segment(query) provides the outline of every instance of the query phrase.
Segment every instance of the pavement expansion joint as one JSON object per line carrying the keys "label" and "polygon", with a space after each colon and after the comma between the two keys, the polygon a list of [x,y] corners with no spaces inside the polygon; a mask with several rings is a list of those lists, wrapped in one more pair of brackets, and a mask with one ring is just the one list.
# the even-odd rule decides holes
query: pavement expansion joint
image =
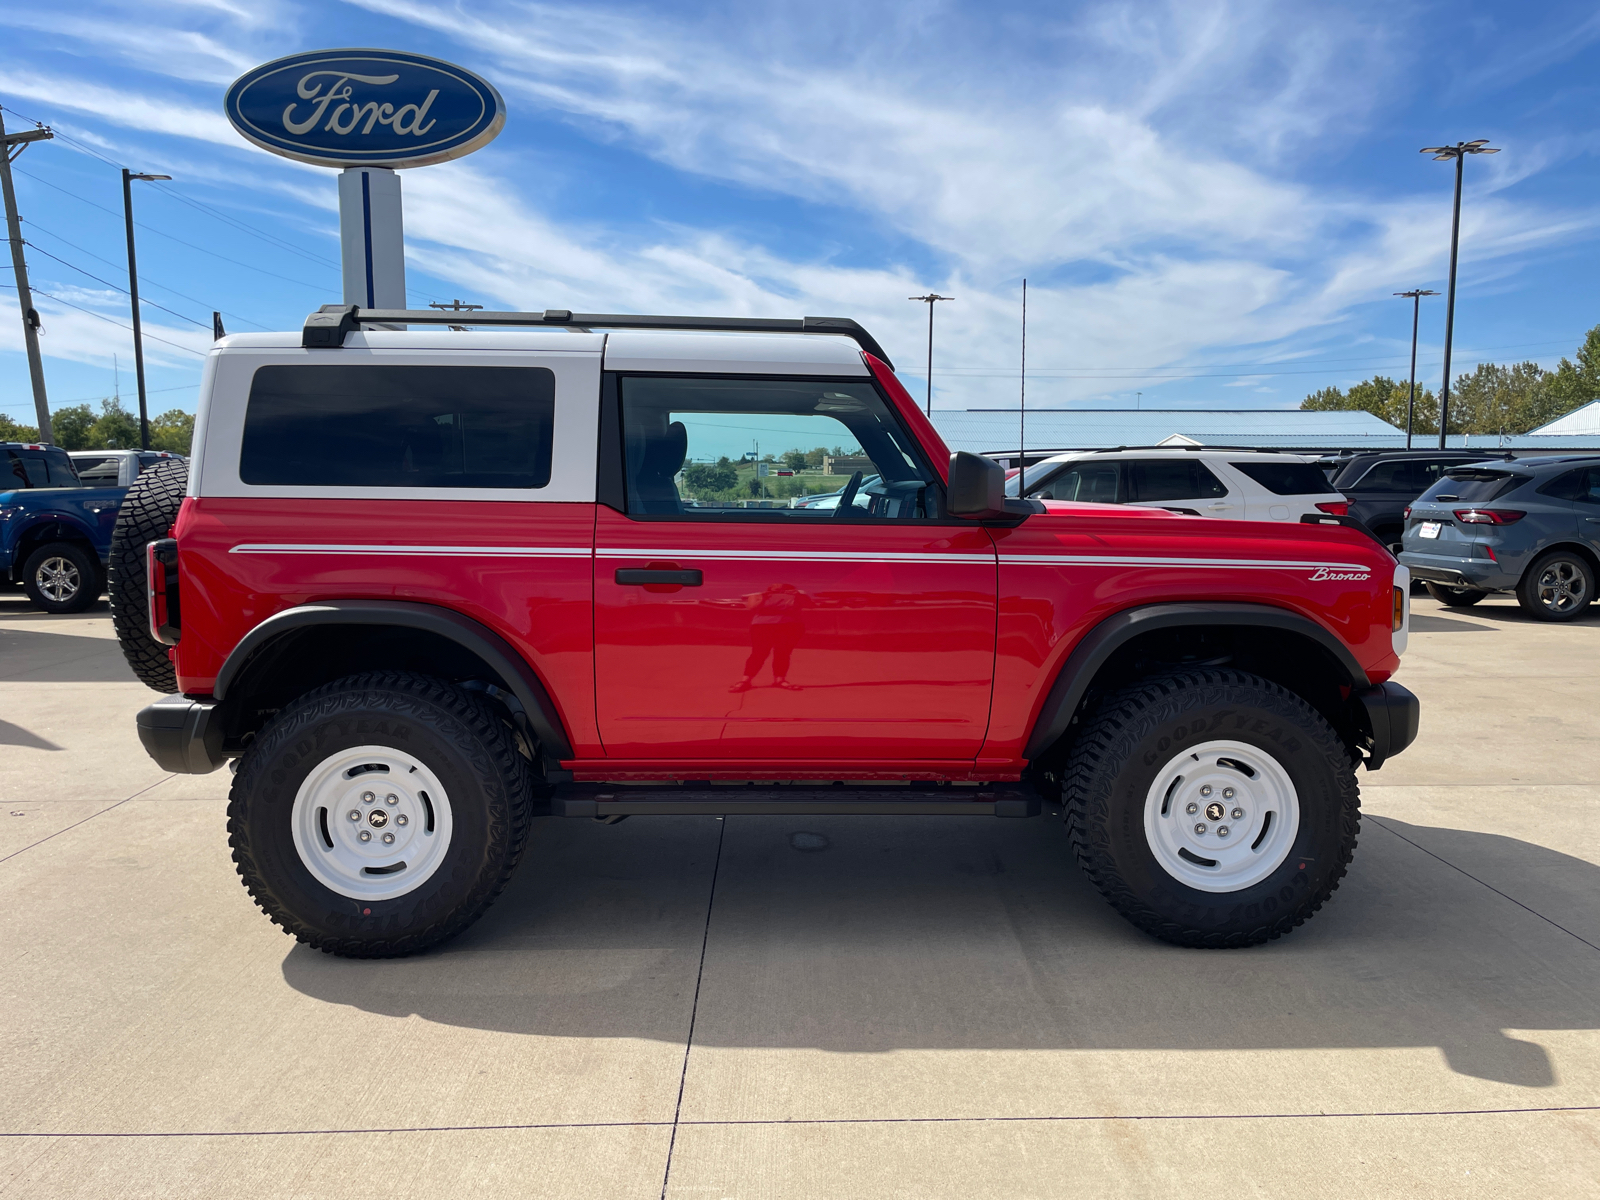
{"label": "pavement expansion joint", "polygon": [[1456,871],[1570,936],[1592,949],[1600,951],[1599,946],[1519,900],[1495,887],[1466,870],[1391,828],[1378,818],[1369,815],[1365,818],[1410,845]]}
{"label": "pavement expansion joint", "polygon": [[176,775],[169,774],[156,782],[79,820],[5,856],[0,858],[0,864],[8,861],[48,841],[82,825],[115,808],[134,800],[148,792],[176,778]]}

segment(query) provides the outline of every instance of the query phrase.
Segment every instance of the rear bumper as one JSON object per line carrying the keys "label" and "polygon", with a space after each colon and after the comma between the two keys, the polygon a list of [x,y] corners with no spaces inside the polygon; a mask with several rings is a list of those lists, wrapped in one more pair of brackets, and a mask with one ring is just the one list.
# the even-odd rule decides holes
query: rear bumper
{"label": "rear bumper", "polygon": [[1516,587],[1518,576],[1508,573],[1500,563],[1478,559],[1425,553],[1408,550],[1399,555],[1399,561],[1409,568],[1413,579],[1437,583],[1452,587],[1463,587],[1487,591],[1504,590]]}
{"label": "rear bumper", "polygon": [[1420,703],[1417,697],[1406,688],[1391,681],[1355,692],[1355,698],[1360,700],[1365,714],[1368,739],[1366,767],[1369,771],[1378,769],[1387,759],[1404,751],[1416,739],[1420,721]]}
{"label": "rear bumper", "polygon": [[140,740],[151,757],[163,770],[180,774],[208,774],[221,767],[226,760],[222,752],[222,729],[220,721],[214,719],[218,705],[211,700],[193,700],[180,694],[161,699],[137,713],[136,723]]}

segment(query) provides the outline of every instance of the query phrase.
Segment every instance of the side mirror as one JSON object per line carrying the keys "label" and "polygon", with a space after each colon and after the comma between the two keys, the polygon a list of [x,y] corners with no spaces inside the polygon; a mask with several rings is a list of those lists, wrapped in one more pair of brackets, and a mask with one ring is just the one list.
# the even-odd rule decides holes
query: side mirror
{"label": "side mirror", "polygon": [[952,516],[975,519],[995,518],[1007,515],[1005,500],[1005,471],[999,464],[985,457],[967,452],[957,452],[950,458],[947,509]]}

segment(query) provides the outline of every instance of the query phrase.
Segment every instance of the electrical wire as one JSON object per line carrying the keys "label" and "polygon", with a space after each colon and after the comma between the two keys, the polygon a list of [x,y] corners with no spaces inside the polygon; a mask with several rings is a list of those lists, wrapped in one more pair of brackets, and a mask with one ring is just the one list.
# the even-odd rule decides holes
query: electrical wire
{"label": "electrical wire", "polygon": [[[130,292],[59,257],[29,241],[24,240],[24,244],[59,263],[125,295],[131,296]],[[140,297],[141,304],[148,304],[205,330],[210,330],[211,326],[170,309],[148,298]]]}
{"label": "electrical wire", "polygon": [[[59,303],[128,331],[132,333],[132,327],[83,307],[72,303],[50,293],[37,288],[30,288],[34,294],[44,296]],[[148,333],[141,332],[141,336],[146,340],[158,342],[202,358],[207,356],[205,352],[197,351]]]}

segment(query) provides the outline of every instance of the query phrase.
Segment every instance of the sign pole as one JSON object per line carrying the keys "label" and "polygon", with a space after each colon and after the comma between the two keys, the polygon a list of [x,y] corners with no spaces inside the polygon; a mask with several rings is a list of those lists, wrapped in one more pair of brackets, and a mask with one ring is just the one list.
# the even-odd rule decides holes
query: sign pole
{"label": "sign pole", "polygon": [[338,180],[344,303],[366,308],[407,309],[401,183],[399,175],[392,169],[380,167],[348,167],[341,172]]}

